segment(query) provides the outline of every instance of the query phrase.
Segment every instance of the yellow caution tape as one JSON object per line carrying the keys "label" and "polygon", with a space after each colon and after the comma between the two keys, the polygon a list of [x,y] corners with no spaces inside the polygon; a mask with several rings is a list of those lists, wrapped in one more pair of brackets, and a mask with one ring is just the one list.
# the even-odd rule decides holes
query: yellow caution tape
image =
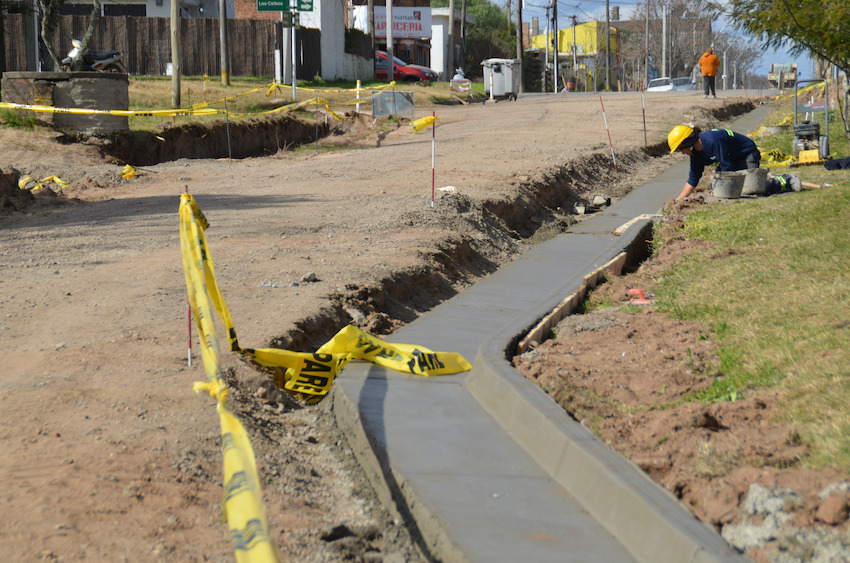
{"label": "yellow caution tape", "polygon": [[286,369],[282,388],[311,402],[321,400],[330,390],[336,377],[351,360],[365,360],[398,371],[425,376],[452,374],[470,370],[471,366],[459,353],[435,352],[421,346],[388,343],[352,325],[347,325],[314,353],[302,353],[279,349],[243,349],[237,351],[263,366]]}
{"label": "yellow caution tape", "polygon": [[[263,90],[266,86],[262,86],[250,90],[214,101],[210,102],[205,102],[191,106],[194,108],[203,108],[212,105],[225,102],[246,95]],[[272,83],[270,88],[267,90],[266,97],[270,96],[272,91],[277,84]],[[222,73],[223,78],[226,73]]]}
{"label": "yellow caution tape", "polygon": [[433,125],[440,118],[433,116],[428,116],[412,121],[410,124],[413,130],[413,134],[414,134],[429,126]]}
{"label": "yellow caution tape", "polygon": [[285,369],[284,382],[274,382],[289,392],[315,403],[327,394],[340,371],[353,359],[370,361],[382,366],[417,375],[437,375],[463,372],[472,367],[460,354],[432,351],[424,347],[405,344],[390,344],[351,325],[345,327],[314,353],[298,353],[280,349],[242,349],[239,345],[229,311],[217,285],[212,259],[207,246],[205,231],[209,224],[192,196],[186,193],[181,196],[179,212],[181,251],[190,307],[200,335],[201,351],[207,382],[196,382],[193,387],[196,392],[207,391],[217,402],[223,440],[225,489],[222,513],[229,527],[238,562],[278,561],[277,551],[272,543],[262,498],[253,451],[247,434],[239,421],[228,409],[226,403],[227,390],[221,374],[219,341],[213,316],[213,307],[218,314],[226,330],[231,351],[244,355],[263,366]]}
{"label": "yellow caution tape", "polygon": [[121,176],[128,180],[134,177],[137,169],[130,165],[128,163],[120,173]]}
{"label": "yellow caution tape", "polygon": [[786,155],[778,149],[773,149],[766,151],[761,151],[761,161],[771,166],[777,167],[788,166],[792,163],[794,159],[793,156]]}
{"label": "yellow caution tape", "polygon": [[[820,88],[820,92],[817,96],[821,96],[824,94],[826,86],[826,82],[817,82],[796,91],[796,95],[799,96],[810,92],[817,88]],[[790,99],[794,98],[795,93],[790,93],[783,95],[777,96],[777,99],[781,100]]]}
{"label": "yellow caution tape", "polygon": [[[285,369],[284,381],[275,383],[284,390],[307,399],[321,399],[330,391],[334,380],[351,359],[370,361],[395,370],[425,376],[457,373],[471,369],[471,365],[459,354],[447,352],[434,352],[425,347],[406,344],[390,344],[351,325],[342,329],[330,340],[313,353],[294,352],[277,348],[255,349],[244,349],[239,346],[234,325],[216,282],[210,254],[202,230],[196,243],[202,247],[197,254],[203,257],[204,280],[212,302],[226,329],[231,351],[242,354],[262,366]],[[206,221],[191,196],[184,194],[193,213],[199,214],[199,224],[205,225]]]}
{"label": "yellow caution tape", "polygon": [[29,176],[24,176],[19,179],[18,185],[20,189],[25,190],[37,191],[43,189],[43,185],[37,180]]}
{"label": "yellow caution tape", "polygon": [[226,310],[215,282],[213,265],[205,251],[206,244],[204,230],[209,225],[190,194],[182,194],[179,208],[181,249],[190,306],[201,335],[201,353],[208,382],[196,382],[193,387],[196,392],[207,390],[217,402],[222,436],[225,488],[221,515],[228,525],[238,563],[279,561],[277,550],[272,540],[261,493],[254,454],[247,434],[241,423],[228,409],[226,403],[227,388],[221,377],[220,352],[212,310],[213,305],[221,313]]}
{"label": "yellow caution tape", "polygon": [[55,176],[51,176],[38,180],[35,179],[29,176],[24,176],[19,179],[18,185],[20,189],[34,191],[38,191],[45,188],[44,183],[51,182],[55,184],[60,188],[68,187],[68,183]]}
{"label": "yellow caution tape", "polygon": [[[65,108],[41,105],[0,102],[0,109],[8,109],[25,110],[46,113],[56,113],[86,115],[107,115],[133,117],[180,117],[206,115],[226,115],[230,117],[254,117],[289,112],[316,103],[325,105],[328,113],[339,119],[344,118],[331,110],[327,101],[316,98],[302,102],[290,104],[262,112],[254,113],[237,113],[222,109],[217,109],[210,106],[226,102],[259,91],[266,90],[266,96],[270,97],[273,93],[282,91],[284,85],[276,83],[269,84],[214,101],[195,104],[187,109],[141,110],[105,110],[85,108]],[[356,92],[356,89],[316,89],[298,88],[305,91],[344,92]],[[373,91],[381,92],[387,89],[394,89],[397,83],[393,81],[378,88],[369,88]],[[372,96],[341,104],[346,106],[361,103],[369,100]],[[206,83],[207,77],[205,73],[204,82]]]}
{"label": "yellow caution tape", "polygon": [[147,110],[143,111],[129,110],[102,110],[86,108],[61,108],[57,107],[26,104],[21,104],[5,102],[0,102],[0,109],[15,109],[39,112],[87,115],[91,114],[125,116],[140,116],[144,117],[157,116],[162,117],[173,116],[213,115],[223,113],[223,110],[219,110],[211,108],[205,109],[182,109],[160,110]]}

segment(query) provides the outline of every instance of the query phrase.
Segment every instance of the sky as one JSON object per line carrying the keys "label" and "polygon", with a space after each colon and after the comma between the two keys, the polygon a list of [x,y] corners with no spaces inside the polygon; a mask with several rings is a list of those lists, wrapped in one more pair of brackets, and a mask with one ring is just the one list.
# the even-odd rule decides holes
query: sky
{"label": "sky", "polygon": [[[606,4],[605,0],[558,0],[559,27],[563,28],[571,25],[570,15],[576,14],[579,22],[594,20],[604,21]],[[796,57],[787,54],[786,49],[774,50],[765,51],[757,67],[752,70],[757,74],[767,74],[771,63],[797,62],[799,72],[804,76],[813,75],[813,64],[809,57],[803,55]],[[533,17],[539,17],[541,30],[545,30],[546,7],[552,4],[546,0],[525,0],[523,7],[523,20],[530,22]],[[630,19],[635,6],[644,2],[635,0],[619,1],[609,0],[609,7],[620,6],[620,20],[626,20]],[[713,29],[729,32],[733,26],[728,27],[724,30],[726,21],[719,19],[713,23]],[[500,2],[500,0],[490,0],[494,2]],[[736,31],[732,33],[741,33]]]}

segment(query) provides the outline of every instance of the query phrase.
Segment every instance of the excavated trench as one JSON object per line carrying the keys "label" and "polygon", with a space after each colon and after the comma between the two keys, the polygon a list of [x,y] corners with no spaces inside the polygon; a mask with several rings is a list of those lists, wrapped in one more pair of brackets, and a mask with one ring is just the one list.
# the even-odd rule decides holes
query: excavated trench
{"label": "excavated trench", "polygon": [[295,146],[311,143],[328,135],[331,128],[323,123],[312,123],[287,114],[268,118],[231,121],[219,120],[210,126],[191,123],[173,127],[168,127],[156,133],[144,131],[117,132],[105,137],[90,138],[78,133],[66,133],[59,142],[79,142],[85,137],[86,142],[96,145],[105,160],[112,163],[121,164],[128,162],[143,166],[181,159],[220,158],[242,158],[272,155]]}
{"label": "excavated trench", "polygon": [[[619,199],[646,180],[634,180],[632,172],[652,165],[654,159],[668,153],[664,142],[647,147],[635,148],[618,154],[616,171],[609,153],[603,151],[571,161],[522,182],[514,199],[472,200],[460,194],[450,194],[442,199],[438,212],[444,225],[460,236],[446,241],[417,267],[391,273],[375,286],[367,287],[348,286],[344,291],[330,295],[330,305],[296,323],[295,328],[270,340],[270,346],[303,351],[313,351],[330,339],[341,327],[350,323],[377,334],[388,334],[456,294],[460,290],[494,271],[503,263],[531,246],[566,231],[585,216],[575,212],[577,204],[592,212],[605,210],[593,204],[594,195],[601,194]],[[346,130],[344,121],[334,127],[282,115],[271,118],[216,123],[210,127],[190,124],[165,129],[159,133],[132,132],[85,139],[67,133],[63,142],[87,142],[96,146],[105,160],[116,163],[133,162],[141,166],[185,158],[243,158],[274,154]],[[747,101],[703,111],[696,119],[700,127],[709,128],[724,120],[751,111],[755,105]],[[16,187],[17,178],[0,178],[0,196],[4,208],[24,209],[33,195]],[[405,221],[417,221],[418,217],[404,217]]]}

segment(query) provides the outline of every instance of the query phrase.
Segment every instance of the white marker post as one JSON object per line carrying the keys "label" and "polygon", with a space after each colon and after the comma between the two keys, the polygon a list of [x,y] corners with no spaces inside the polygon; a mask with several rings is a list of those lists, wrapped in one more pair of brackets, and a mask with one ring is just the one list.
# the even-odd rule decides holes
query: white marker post
{"label": "white marker post", "polygon": [[358,79],[356,83],[356,100],[357,102],[355,107],[356,109],[356,115],[360,115],[361,111],[360,104],[361,81]]}
{"label": "white marker post", "polygon": [[489,74],[489,84],[490,98],[488,98],[492,101],[494,100],[493,85],[493,74],[492,69]]}
{"label": "white marker post", "polygon": [[600,95],[600,103],[602,107],[602,111],[607,133],[608,133],[609,143],[610,149],[611,147],[612,158],[615,170],[615,173],[618,173],[617,165],[610,133],[608,126],[607,118],[605,114],[604,104]]}

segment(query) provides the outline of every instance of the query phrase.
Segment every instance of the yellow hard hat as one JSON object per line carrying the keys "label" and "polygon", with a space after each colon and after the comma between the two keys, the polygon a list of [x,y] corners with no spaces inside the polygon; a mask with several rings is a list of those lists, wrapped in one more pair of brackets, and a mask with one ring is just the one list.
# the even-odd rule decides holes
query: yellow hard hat
{"label": "yellow hard hat", "polygon": [[[677,125],[668,135],[668,146],[669,144],[671,154],[675,152],[684,142],[692,136],[694,136],[694,128],[687,125]],[[690,144],[686,143],[682,148],[687,148],[693,145],[696,140],[695,138]]]}

